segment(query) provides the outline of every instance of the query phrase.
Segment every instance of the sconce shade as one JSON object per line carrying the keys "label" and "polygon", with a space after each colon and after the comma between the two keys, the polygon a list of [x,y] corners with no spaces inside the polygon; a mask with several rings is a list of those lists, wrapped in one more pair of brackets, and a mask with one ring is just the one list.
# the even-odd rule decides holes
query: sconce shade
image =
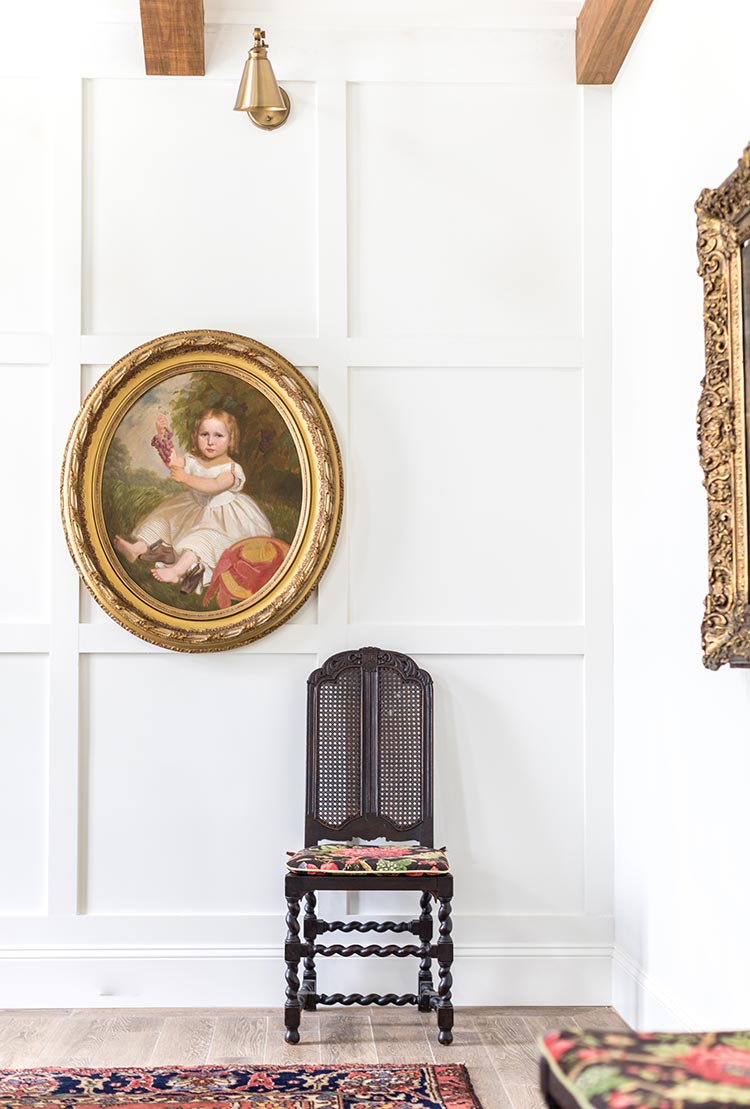
{"label": "sconce shade", "polygon": [[289,112],[290,102],[288,96],[278,85],[270,62],[267,57],[267,47],[264,41],[265,33],[256,27],[254,44],[249,52],[240,83],[234,108],[237,111],[245,111],[253,122],[266,129],[272,129],[284,122]]}

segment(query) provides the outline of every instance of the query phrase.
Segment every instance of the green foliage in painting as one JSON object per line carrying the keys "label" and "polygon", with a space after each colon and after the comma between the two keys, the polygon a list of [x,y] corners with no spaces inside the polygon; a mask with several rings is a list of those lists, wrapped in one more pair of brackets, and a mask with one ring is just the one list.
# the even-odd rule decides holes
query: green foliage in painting
{"label": "green foliage in painting", "polygon": [[153,472],[143,468],[134,469],[131,464],[130,452],[125,444],[115,439],[109,448],[104,468],[102,486],[102,508],[110,535],[131,536],[137,524],[167,496],[175,492],[174,484],[167,478],[159,479]]}

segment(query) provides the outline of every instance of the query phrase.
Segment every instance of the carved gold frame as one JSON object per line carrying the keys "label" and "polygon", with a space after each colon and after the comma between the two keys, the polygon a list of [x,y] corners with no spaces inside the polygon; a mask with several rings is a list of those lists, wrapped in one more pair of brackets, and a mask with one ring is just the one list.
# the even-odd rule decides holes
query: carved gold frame
{"label": "carved gold frame", "polygon": [[[86,587],[108,615],[128,631],[153,644],[178,651],[197,652],[225,650],[245,644],[271,632],[290,617],[309,596],[327,566],[338,535],[343,502],[343,482],[340,452],[329,416],[306,378],[279,353],[249,338],[223,331],[184,331],[155,339],[128,353],[105,373],[86,399],[70,432],[62,470],[61,493],[63,523],[70,552]],[[302,507],[297,531],[288,556],[274,578],[257,595],[227,609],[209,612],[188,612],[161,604],[147,595],[126,575],[106,531],[101,504],[102,476],[107,449],[118,426],[131,407],[155,385],[181,373],[206,367],[235,376],[264,394],[284,420],[296,446],[302,473]]]}
{"label": "carved gold frame", "polygon": [[750,237],[750,146],[746,147],[735,171],[717,189],[703,191],[696,202],[699,268],[704,287],[704,320],[706,367],[698,411],[699,452],[708,499],[709,549],[709,587],[702,624],[703,662],[712,671],[727,663],[736,667],[750,667],[750,604],[748,574],[748,440],[746,350],[750,335],[745,336],[742,247]]}

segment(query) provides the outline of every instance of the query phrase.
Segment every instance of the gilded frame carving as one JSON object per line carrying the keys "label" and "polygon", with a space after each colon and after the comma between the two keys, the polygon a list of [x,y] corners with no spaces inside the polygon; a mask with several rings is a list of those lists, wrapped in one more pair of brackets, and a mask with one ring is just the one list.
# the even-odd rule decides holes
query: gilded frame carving
{"label": "gilded frame carving", "polygon": [[[704,189],[696,202],[699,268],[704,288],[704,323],[706,368],[698,410],[699,453],[708,500],[709,587],[702,624],[703,662],[712,671],[727,663],[734,667],[750,667],[750,603],[748,573],[748,379],[747,291],[743,294],[743,246],[750,238],[750,144],[744,151],[736,169],[716,190]],[[744,288],[748,290],[748,265],[745,261]]]}
{"label": "gilded frame carving", "polygon": [[[226,650],[252,641],[276,629],[306,601],[327,566],[339,532],[343,501],[341,456],[330,419],[308,380],[279,353],[251,339],[226,332],[201,330],[164,335],[133,350],[112,366],[91,390],[74,423],[67,442],[61,480],[62,519],[69,549],[83,582],[101,607],[122,627],[150,643],[176,651],[197,652]],[[246,437],[242,474],[248,481],[242,501],[259,509],[266,524],[283,517],[282,529],[258,527],[251,554],[239,565],[250,585],[240,589],[236,561],[250,550],[239,543],[225,551],[236,559],[222,577],[222,591],[208,596],[225,561],[209,568],[194,597],[158,577],[152,566],[164,567],[146,552],[147,565],[125,556],[112,524],[128,509],[132,521],[144,497],[155,509],[191,495],[173,483],[174,474],[144,440],[143,429],[158,406],[176,427],[175,441],[186,456],[197,453],[186,441],[198,434],[197,398],[221,396],[221,402],[199,408],[223,408],[235,425],[237,445]],[[253,499],[259,487],[267,493],[262,506]],[[241,498],[229,492],[224,503]],[[233,476],[236,461],[227,455]]]}

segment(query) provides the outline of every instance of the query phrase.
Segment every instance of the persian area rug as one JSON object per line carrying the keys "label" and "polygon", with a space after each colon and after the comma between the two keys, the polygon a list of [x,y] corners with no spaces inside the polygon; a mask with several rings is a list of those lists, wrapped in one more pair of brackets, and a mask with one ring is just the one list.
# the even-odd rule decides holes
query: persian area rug
{"label": "persian area rug", "polygon": [[442,1065],[251,1066],[228,1069],[223,1067],[96,1068],[0,1070],[0,1106],[4,1109],[142,1109],[145,1105],[162,1109],[399,1109],[403,1106],[418,1109],[481,1109],[465,1067],[459,1064]]}

